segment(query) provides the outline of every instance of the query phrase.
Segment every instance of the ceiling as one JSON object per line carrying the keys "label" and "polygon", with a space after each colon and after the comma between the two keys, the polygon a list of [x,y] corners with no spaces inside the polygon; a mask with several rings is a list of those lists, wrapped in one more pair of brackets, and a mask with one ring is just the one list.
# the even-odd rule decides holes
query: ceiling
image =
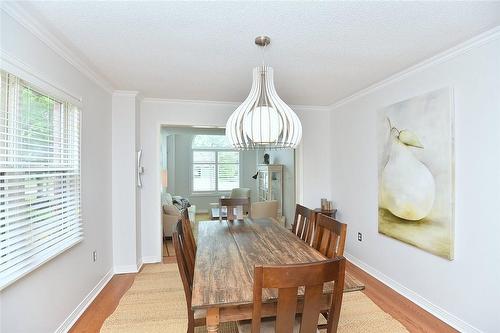
{"label": "ceiling", "polygon": [[252,42],[260,34],[270,35],[272,42],[265,52],[265,61],[274,67],[276,88],[283,100],[294,105],[329,105],[391,75],[500,24],[500,2],[159,2],[147,2],[35,1],[23,3],[23,8],[90,67],[109,81],[115,89],[140,91],[144,97],[238,102],[243,100],[249,92],[251,83],[251,68],[261,63],[261,51]]}

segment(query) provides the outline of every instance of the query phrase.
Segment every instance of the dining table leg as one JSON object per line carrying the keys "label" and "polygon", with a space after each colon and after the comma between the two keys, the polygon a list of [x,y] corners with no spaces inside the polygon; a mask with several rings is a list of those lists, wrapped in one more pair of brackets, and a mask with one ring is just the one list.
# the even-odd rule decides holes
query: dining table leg
{"label": "dining table leg", "polygon": [[207,311],[206,324],[207,332],[211,333],[214,332],[219,332],[219,308],[208,308]]}

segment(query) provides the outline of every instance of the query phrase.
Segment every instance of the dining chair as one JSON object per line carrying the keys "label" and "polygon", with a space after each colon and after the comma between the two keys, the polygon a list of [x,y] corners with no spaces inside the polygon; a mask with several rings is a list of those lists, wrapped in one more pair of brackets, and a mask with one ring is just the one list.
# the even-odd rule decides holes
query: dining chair
{"label": "dining chair", "polygon": [[187,209],[184,209],[181,214],[182,227],[185,235],[186,235],[186,237],[188,248],[193,259],[196,257],[196,253],[197,247],[192,228],[192,225],[189,217],[189,213]]}
{"label": "dining chair", "polygon": [[[232,220],[239,219],[243,218],[243,213],[249,211],[248,207],[250,206],[250,198],[220,198],[219,201],[220,212],[219,216],[219,220],[223,220],[223,216],[222,212],[224,206],[227,212],[226,215],[228,220]],[[241,208],[240,215],[234,210]]]}
{"label": "dining chair", "polygon": [[[347,225],[336,220],[329,216],[320,213],[316,215],[316,220],[315,229],[312,246],[313,247],[325,256],[329,258],[334,258],[343,256],[345,246]],[[327,321],[329,317],[329,311],[322,311],[321,313]],[[318,329],[324,329],[327,325],[318,325]]]}
{"label": "dining chair", "polygon": [[253,218],[272,218],[277,219],[278,217],[278,201],[276,200],[269,200],[271,201],[254,202],[251,204],[250,213],[250,217]]}
{"label": "dining chair", "polygon": [[[254,267],[253,308],[251,321],[238,321],[238,328],[240,333],[290,333],[295,332],[306,333],[316,333],[319,314],[320,314],[324,283],[334,281],[333,293],[329,307],[329,311],[332,315],[328,318],[326,333],[333,333],[337,331],[343,294],[345,271],[345,258],[341,257],[313,263],[284,265],[259,265]],[[262,288],[278,288],[278,297],[276,313],[276,317],[262,319]],[[303,298],[302,315],[296,316],[298,287],[305,287],[305,292]]]}
{"label": "dining chair", "polygon": [[178,267],[183,285],[187,304],[188,322],[188,326],[187,333],[194,333],[194,327],[203,326],[206,324],[206,311],[193,311],[191,307],[192,291],[194,273],[194,264],[189,261],[186,251],[186,236],[183,230],[182,221],[180,220],[177,224],[174,232],[173,233],[173,241]]}
{"label": "dining chair", "polygon": [[234,188],[231,190],[230,197],[231,198],[242,198],[247,197],[245,198],[250,198],[250,192],[251,192],[250,188]]}
{"label": "dining chair", "polygon": [[292,226],[292,232],[304,241],[310,245],[315,227],[316,213],[312,210],[308,208],[298,204],[296,206],[294,222]]}
{"label": "dining chair", "polygon": [[345,246],[347,225],[336,220],[324,214],[317,214],[315,232],[312,246],[328,258],[334,258],[339,256],[343,256]]}

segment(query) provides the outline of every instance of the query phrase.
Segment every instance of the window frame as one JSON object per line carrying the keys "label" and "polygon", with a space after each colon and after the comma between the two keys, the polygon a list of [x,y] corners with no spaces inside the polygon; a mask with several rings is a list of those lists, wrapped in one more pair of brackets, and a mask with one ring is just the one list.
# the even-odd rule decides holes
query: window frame
{"label": "window frame", "polygon": [[[82,120],[83,113],[81,99],[77,98],[66,92],[36,77],[22,71],[17,68],[12,68],[13,70],[7,66],[7,68],[1,68],[0,72],[4,75],[15,77],[17,81],[15,88],[9,88],[8,80],[6,89],[15,89],[16,93],[15,102],[16,106],[13,112],[17,120],[17,115],[21,111],[19,107],[19,95],[20,87],[24,85],[24,89],[29,89],[60,104],[60,112],[67,112],[73,108],[77,110],[77,118],[78,124],[77,137],[72,137],[72,140],[77,140],[78,154],[77,160],[78,164],[77,180],[78,184],[77,191],[66,193],[70,196],[77,192],[78,200],[78,214],[74,214],[79,222],[75,223],[76,227],[72,226],[69,227],[81,230],[72,237],[66,238],[56,242],[35,255],[31,256],[26,259],[29,263],[23,268],[14,273],[9,275],[8,279],[0,280],[0,291],[36,270],[41,266],[80,243],[84,240],[84,232],[82,202],[83,197],[82,184]],[[69,125],[68,114],[64,117],[65,131]],[[6,100],[6,112],[9,113],[11,100]],[[16,149],[18,143],[11,142],[8,148]]]}
{"label": "window frame", "polygon": [[[242,179],[241,164],[241,151],[235,149],[225,148],[192,148],[191,144],[190,165],[190,188],[191,196],[207,196],[228,195],[232,190],[219,190],[219,177],[218,172],[219,168],[219,164],[223,164],[238,165],[238,188],[241,184]],[[215,191],[195,191],[194,186],[194,165],[199,164],[215,165]],[[220,152],[238,152],[238,163],[219,163],[218,156]],[[215,152],[215,162],[194,162],[194,156],[195,152]],[[196,134],[193,138],[193,142],[195,140]],[[201,135],[210,135],[208,134],[198,134]]]}

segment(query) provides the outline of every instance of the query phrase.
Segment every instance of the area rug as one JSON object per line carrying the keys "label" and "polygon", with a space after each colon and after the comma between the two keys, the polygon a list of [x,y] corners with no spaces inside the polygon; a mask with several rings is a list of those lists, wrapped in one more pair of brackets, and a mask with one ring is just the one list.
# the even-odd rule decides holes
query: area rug
{"label": "area rug", "polygon": [[[185,297],[179,273],[176,264],[152,264],[143,266],[142,272],[138,273],[132,286],[121,299],[117,308],[111,316],[107,318],[101,329],[101,333],[134,333],[138,332],[145,333],[182,333],[187,331],[187,319]],[[340,320],[338,332],[379,332],[383,333],[394,332],[408,332],[401,324],[382,310],[360,291],[344,293]],[[226,323],[221,326],[220,333],[239,333],[234,323]],[[196,333],[206,333],[205,327],[196,328]]]}

